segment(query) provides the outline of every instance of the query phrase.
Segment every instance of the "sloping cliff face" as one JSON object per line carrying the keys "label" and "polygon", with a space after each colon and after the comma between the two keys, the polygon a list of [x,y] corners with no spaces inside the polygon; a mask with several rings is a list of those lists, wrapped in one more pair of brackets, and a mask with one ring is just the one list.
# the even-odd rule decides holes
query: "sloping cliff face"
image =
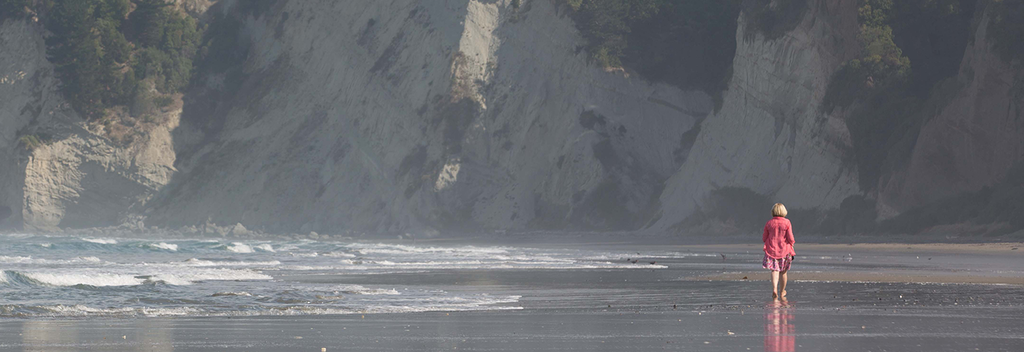
{"label": "sloping cliff face", "polygon": [[826,114],[820,108],[829,79],[843,62],[854,57],[860,49],[857,39],[857,2],[853,0],[808,1],[807,12],[795,29],[776,39],[767,38],[762,34],[747,28],[752,25],[748,13],[741,12],[731,81],[725,94],[722,108],[703,122],[686,162],[668,181],[661,198],[663,215],[654,230],[677,229],[703,223],[714,214],[708,214],[717,203],[731,209],[735,202],[752,202],[754,197],[783,202],[791,209],[830,209],[838,207],[845,198],[860,193],[856,168],[850,164],[852,145],[842,113]]}
{"label": "sloping cliff face", "polygon": [[1021,109],[1024,104],[1024,76],[995,52],[987,36],[990,14],[986,13],[982,18],[964,55],[956,81],[961,88],[937,115],[928,120],[918,135],[908,162],[899,164],[880,180],[879,215],[887,217],[949,197],[977,191],[1004,181],[1012,169],[1019,166],[1024,158],[1024,121]]}
{"label": "sloping cliff face", "polygon": [[0,93],[4,100],[0,107],[0,228],[36,230],[116,225],[122,223],[132,207],[143,202],[170,179],[175,158],[171,144],[170,131],[176,127],[176,112],[167,113],[167,122],[150,130],[139,139],[126,145],[118,145],[87,128],[58,92],[52,65],[47,61],[42,26],[27,20],[7,19],[0,27]]}
{"label": "sloping cliff face", "polygon": [[[388,232],[475,229],[636,229],[655,215],[663,182],[685,161],[688,131],[713,108],[708,95],[650,83],[622,72],[606,72],[587,61],[578,32],[552,1],[459,1],[376,1],[372,2],[286,1],[243,15],[243,31],[251,43],[244,67],[245,80],[209,118],[223,119],[223,126],[205,129],[204,143],[179,146],[178,173],[147,210],[147,224],[175,226],[212,221],[223,224],[238,223],[257,230],[334,232],[345,230]],[[232,12],[235,4],[224,2],[217,11]]]}
{"label": "sloping cliff face", "polygon": [[811,0],[792,30],[761,34],[752,13],[741,12],[732,75],[717,111],[708,95],[654,83],[622,70],[603,70],[589,60],[579,33],[555,0],[441,1],[385,0],[370,2],[298,1],[263,2],[183,0],[185,10],[237,19],[239,36],[224,58],[240,60],[225,72],[202,71],[183,103],[164,109],[156,122],[135,128],[138,137],[125,144],[110,141],[101,124],[84,124],[60,95],[46,53],[41,25],[23,20],[6,20],[0,27],[0,223],[0,228],[43,230],[119,225],[176,227],[203,224],[234,225],[236,231],[339,233],[345,231],[426,234],[487,230],[640,230],[659,235],[750,232],[749,218],[762,222],[767,204],[778,201],[819,223],[850,204],[859,209],[853,220],[870,223],[876,214],[883,220],[1009,181],[1023,158],[1020,71],[994,53],[986,37],[987,17],[982,16],[964,56],[951,99],[906,141],[905,153],[887,160],[876,189],[861,189],[856,160],[844,110],[825,113],[821,103],[830,79],[842,63],[861,54],[856,0]]}

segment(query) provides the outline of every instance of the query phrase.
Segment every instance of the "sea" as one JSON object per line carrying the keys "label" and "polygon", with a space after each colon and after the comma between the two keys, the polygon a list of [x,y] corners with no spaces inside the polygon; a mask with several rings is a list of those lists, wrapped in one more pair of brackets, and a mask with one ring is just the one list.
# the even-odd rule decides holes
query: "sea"
{"label": "sea", "polygon": [[[457,270],[544,271],[665,269],[664,265],[626,261],[627,253],[587,250],[522,248],[499,246],[447,246],[301,241],[250,241],[210,239],[174,240],[16,235],[3,235],[0,244],[0,298],[0,317],[83,317],[240,316],[400,313],[434,311],[501,310],[521,309],[518,295],[467,291],[451,292],[443,287],[411,287],[399,284],[368,286],[356,284],[310,282],[309,277],[340,274],[364,276],[397,275]],[[678,253],[648,253],[647,258],[686,255]]]}
{"label": "sea", "polygon": [[394,240],[313,241],[309,240],[248,240],[229,238],[176,239],[12,234],[0,235],[0,350],[43,351],[618,351],[1024,351],[1024,286],[1013,284],[957,284],[937,282],[879,282],[830,279],[829,273],[940,277],[944,275],[1024,277],[1020,251],[988,252],[853,249],[805,250],[799,246],[786,301],[772,300],[759,246],[713,248],[708,246],[571,243],[547,244]]}

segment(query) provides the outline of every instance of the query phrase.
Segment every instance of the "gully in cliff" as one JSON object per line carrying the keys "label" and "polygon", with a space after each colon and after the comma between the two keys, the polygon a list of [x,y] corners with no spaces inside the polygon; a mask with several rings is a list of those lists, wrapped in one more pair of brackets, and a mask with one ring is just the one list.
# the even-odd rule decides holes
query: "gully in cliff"
{"label": "gully in cliff", "polygon": [[[763,267],[771,270],[772,296],[775,300],[781,297],[785,300],[788,277],[787,273],[795,256],[793,245],[795,241],[790,221],[786,218],[788,211],[782,203],[775,203],[772,208],[772,218],[765,225],[763,231],[764,252]],[[781,286],[779,281],[781,275]]]}

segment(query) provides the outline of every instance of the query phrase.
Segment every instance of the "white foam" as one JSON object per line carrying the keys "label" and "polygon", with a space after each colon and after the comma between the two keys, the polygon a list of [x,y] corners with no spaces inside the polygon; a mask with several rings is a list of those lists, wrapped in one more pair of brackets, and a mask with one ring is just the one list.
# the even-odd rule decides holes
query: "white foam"
{"label": "white foam", "polygon": [[151,276],[150,281],[158,282],[158,281],[173,285],[183,286],[202,281],[233,281],[240,280],[244,281],[261,280],[270,280],[274,277],[252,270],[224,269],[194,269],[189,271],[185,271],[164,273],[157,273]]}
{"label": "white foam", "polygon": [[364,254],[397,254],[420,253],[442,253],[458,255],[504,254],[507,253],[509,248],[503,247],[477,247],[473,246],[453,247],[422,247],[402,245],[384,244],[353,244],[349,247],[355,248],[357,252]]}
{"label": "white foam", "polygon": [[239,242],[234,242],[230,245],[225,248],[229,251],[237,253],[253,253],[254,251],[251,247],[243,243]]}
{"label": "white foam", "polygon": [[21,274],[25,277],[47,285],[56,286],[66,286],[85,285],[101,287],[112,286],[130,286],[143,284],[143,280],[137,278],[133,275],[106,273],[66,273],[44,272],[30,272]]}
{"label": "white foam", "polygon": [[233,266],[276,266],[281,264],[281,262],[276,260],[266,261],[220,261],[204,260],[195,258],[191,258],[180,263],[171,263],[175,265],[181,265],[201,267]]}
{"label": "white foam", "polygon": [[266,252],[276,252],[270,244],[260,244],[253,247],[253,248]]}
{"label": "white foam", "polygon": [[117,241],[113,239],[99,238],[80,238],[82,241],[99,244],[115,244],[118,242]]}
{"label": "white foam", "polygon": [[79,257],[67,260],[53,260],[49,259],[33,258],[30,256],[0,256],[0,264],[33,264],[56,265],[78,264],[87,263],[100,263],[103,261],[98,258],[92,256],[88,257]]}
{"label": "white foam", "polygon": [[401,294],[395,289],[372,289],[368,288],[358,285],[344,285],[332,287],[332,291],[336,291],[344,293],[366,295],[397,295]]}
{"label": "white foam", "polygon": [[154,316],[179,316],[200,315],[203,311],[199,309],[190,307],[162,308],[152,308],[148,307],[134,308],[130,307],[116,308],[95,308],[83,305],[53,305],[51,306],[38,306],[42,309],[50,312],[49,315],[67,317],[92,316],[133,316],[137,315]]}
{"label": "white foam", "polygon": [[321,256],[328,257],[350,258],[354,258],[357,256],[355,255],[350,253],[342,252],[329,252],[325,253],[322,253]]}
{"label": "white foam", "polygon": [[177,251],[179,247],[177,244],[171,244],[163,242],[158,242],[160,243],[149,243],[144,246],[153,249],[155,249],[173,251]]}
{"label": "white foam", "polygon": [[241,292],[219,292],[215,293],[212,295],[213,297],[230,296],[240,296],[249,297],[253,295],[249,293],[244,291],[239,291]]}

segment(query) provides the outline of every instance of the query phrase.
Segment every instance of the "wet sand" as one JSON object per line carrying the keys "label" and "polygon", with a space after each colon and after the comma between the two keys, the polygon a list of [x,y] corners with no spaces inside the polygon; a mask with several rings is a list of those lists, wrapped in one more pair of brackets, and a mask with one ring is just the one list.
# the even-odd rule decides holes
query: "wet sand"
{"label": "wet sand", "polygon": [[[1024,243],[942,244],[863,243],[859,244],[801,244],[796,245],[798,256],[789,274],[790,280],[798,282],[815,281],[846,282],[911,283],[963,284],[995,284],[1024,285],[1024,249]],[[751,270],[715,273],[695,277],[691,279],[722,280],[739,280],[762,279],[768,275],[762,268]],[[686,247],[692,250],[712,253],[731,252],[759,253],[761,246],[753,244],[711,245]],[[879,264],[874,268],[863,268],[863,262]],[[839,263],[846,265],[833,265]]]}
{"label": "wet sand", "polygon": [[[1024,287],[1016,284],[946,284],[973,275],[1007,281],[1022,277],[1019,251],[979,248],[960,250],[940,246],[906,250],[838,245],[798,245],[798,260],[794,265],[794,277],[787,302],[772,301],[765,279],[727,280],[744,273],[752,278],[767,276],[760,268],[760,246],[660,246],[656,248],[694,254],[671,258],[645,257],[643,253],[655,247],[615,247],[636,254],[637,259],[665,265],[667,269],[562,271],[500,270],[454,270],[386,275],[295,275],[288,280],[355,284],[371,287],[405,286],[458,292],[462,290],[521,296],[518,302],[506,304],[511,310],[271,317],[217,317],[110,319],[0,319],[0,350],[53,351],[279,351],[283,350],[330,351],[643,351],[660,350],[709,351],[1019,351],[1024,345]],[[813,273],[829,280],[809,279]],[[858,274],[876,279],[859,280]]]}

